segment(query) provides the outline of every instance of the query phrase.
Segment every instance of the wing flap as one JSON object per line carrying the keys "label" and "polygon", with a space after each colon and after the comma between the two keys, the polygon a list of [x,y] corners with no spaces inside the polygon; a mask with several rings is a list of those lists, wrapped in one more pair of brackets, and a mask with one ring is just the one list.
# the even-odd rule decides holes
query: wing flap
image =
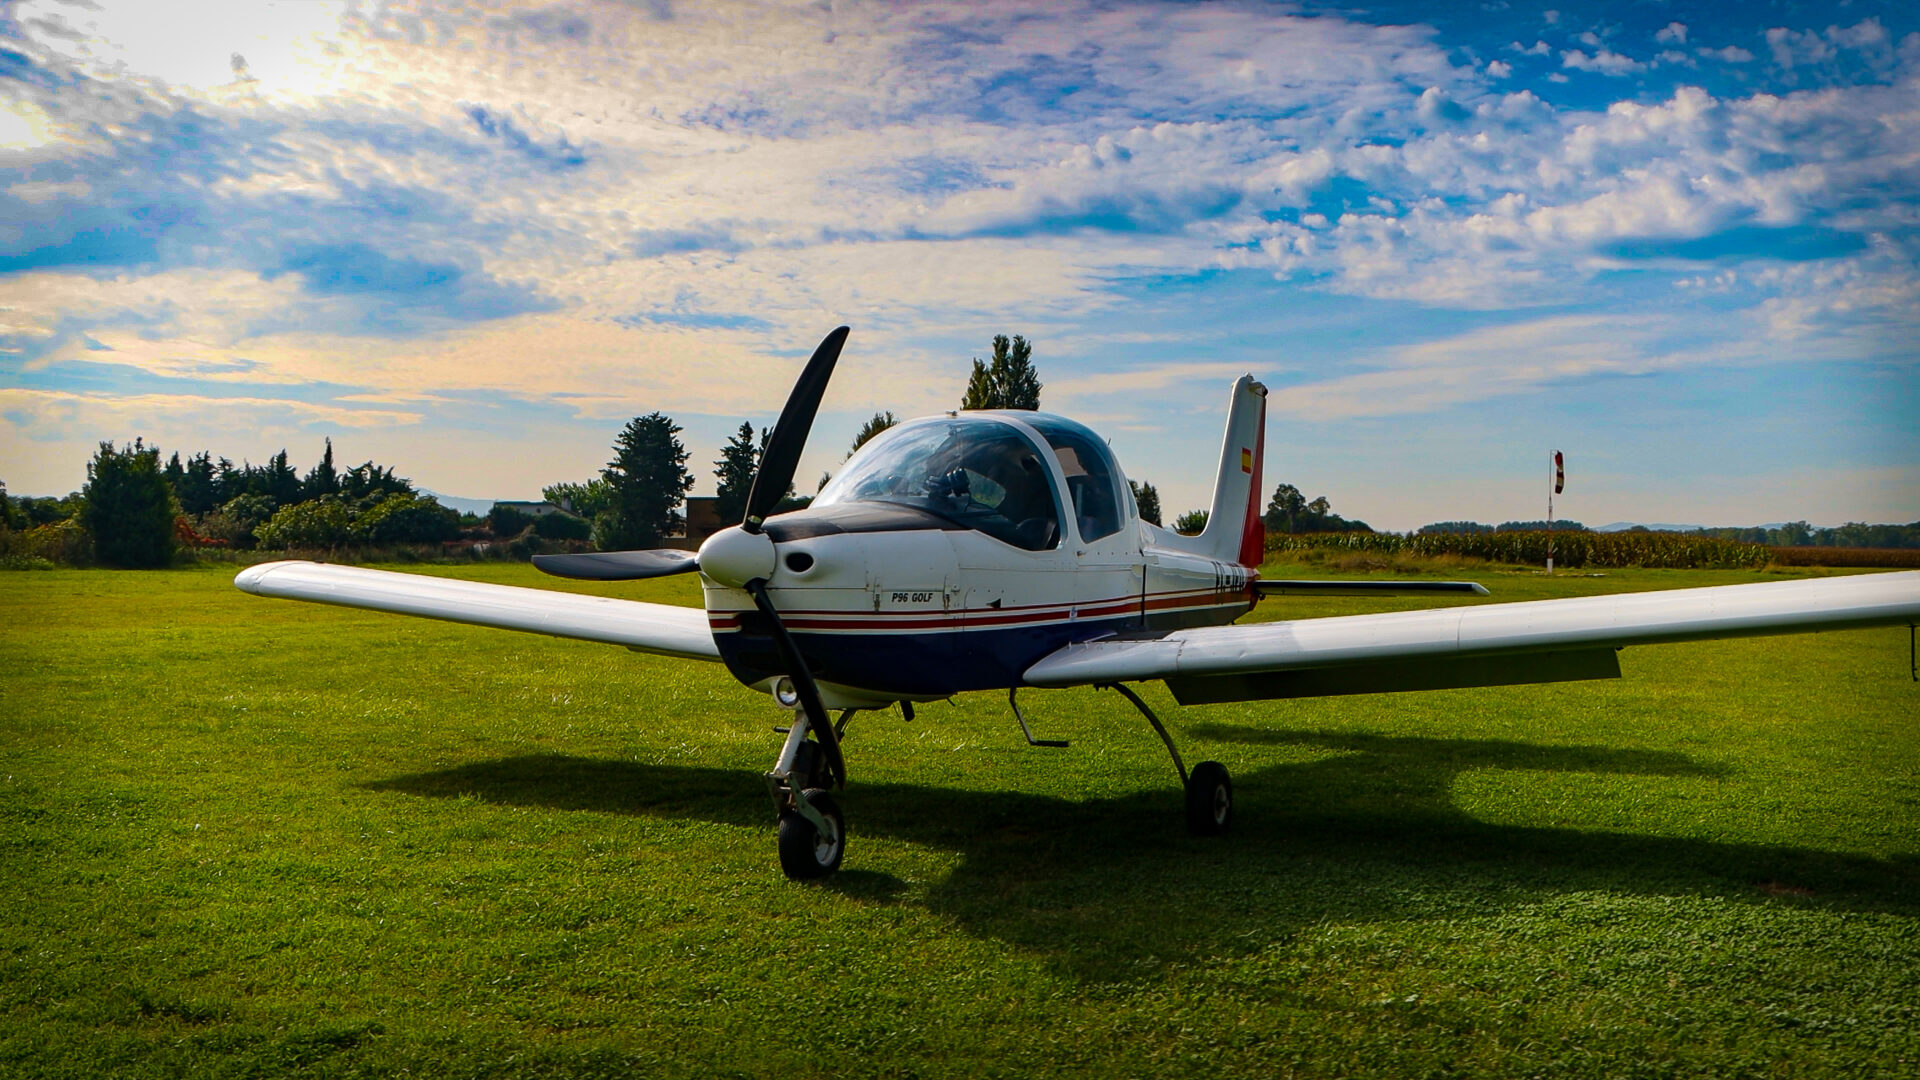
{"label": "wing flap", "polygon": [[251,594],[360,608],[621,645],[640,651],[701,660],[719,660],[706,612],[700,609],[301,561],[283,561],[252,566],[236,575],[235,586]]}
{"label": "wing flap", "polygon": [[1393,661],[1229,675],[1173,677],[1165,682],[1181,705],[1526,684],[1621,677],[1616,649],[1602,648],[1553,652],[1505,654]]}
{"label": "wing flap", "polygon": [[1656,643],[1906,624],[1920,620],[1920,571],[1779,582],[1188,629],[1147,640],[1106,640],[1066,646],[1038,662],[1024,674],[1030,685],[1052,687],[1150,679],[1231,675],[1388,662],[1433,661],[1503,654],[1560,652]]}

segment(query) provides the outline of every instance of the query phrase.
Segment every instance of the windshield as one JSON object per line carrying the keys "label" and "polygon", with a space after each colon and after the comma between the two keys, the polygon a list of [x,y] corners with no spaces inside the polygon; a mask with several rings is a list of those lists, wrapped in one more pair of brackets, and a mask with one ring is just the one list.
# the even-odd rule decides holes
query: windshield
{"label": "windshield", "polygon": [[843,502],[892,502],[927,510],[1017,547],[1036,551],[1055,547],[1059,538],[1057,503],[1049,473],[1030,441],[1013,426],[986,418],[960,417],[905,425],[877,436],[813,501],[817,507]]}

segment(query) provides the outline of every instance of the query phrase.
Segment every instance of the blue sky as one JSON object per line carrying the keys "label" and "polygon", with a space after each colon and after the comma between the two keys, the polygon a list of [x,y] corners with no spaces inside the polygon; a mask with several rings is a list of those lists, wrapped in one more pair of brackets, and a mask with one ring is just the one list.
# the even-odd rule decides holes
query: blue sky
{"label": "blue sky", "polygon": [[1920,17],[1911,5],[1839,3],[1465,5],[1220,3],[423,5],[307,2],[166,5],[47,0],[0,5],[0,476],[14,493],[65,493],[102,438],[261,460],[283,446],[304,465],[330,436],[343,460],[381,460],[435,491],[514,499],[596,472],[626,417],[659,409],[679,420],[704,493],[720,443],[744,419],[768,424],[812,344],[842,321],[855,329],[802,469],[808,479],[836,467],[865,415],[950,409],[995,332],[1032,338],[1047,406],[1107,432],[1130,474],[1160,486],[1170,513],[1204,504],[1230,380],[1251,370],[1272,388],[1266,472],[1381,528],[1540,516],[1549,450],[1570,461],[1562,515],[1589,522],[1920,519]]}

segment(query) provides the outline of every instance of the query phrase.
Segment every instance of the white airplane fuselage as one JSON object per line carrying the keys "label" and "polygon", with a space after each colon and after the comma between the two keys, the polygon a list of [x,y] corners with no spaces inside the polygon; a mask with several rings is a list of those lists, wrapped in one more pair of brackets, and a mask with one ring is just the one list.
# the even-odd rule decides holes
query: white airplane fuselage
{"label": "white airplane fuselage", "polygon": [[[1102,524],[1079,511],[1086,484],[1071,484],[1065,467],[1082,467],[1073,454],[1057,455],[1020,418],[989,414],[1033,443],[1031,456],[1045,463],[1055,518],[1052,543],[1032,550],[921,506],[875,499],[849,498],[768,519],[764,528],[778,551],[772,573],[765,578],[770,598],[807,660],[830,707],[868,707],[900,700],[937,700],[963,691],[1021,686],[1026,668],[1067,644],[1123,635],[1231,622],[1254,605],[1256,571],[1248,566],[1154,543],[1165,531],[1141,523],[1116,462],[1106,461],[1120,494]],[[749,593],[702,575],[706,609],[722,660],[742,683],[769,691],[783,670],[771,632]],[[1090,540],[1081,537],[1082,527],[1113,530]],[[938,426],[940,417],[912,423]]]}

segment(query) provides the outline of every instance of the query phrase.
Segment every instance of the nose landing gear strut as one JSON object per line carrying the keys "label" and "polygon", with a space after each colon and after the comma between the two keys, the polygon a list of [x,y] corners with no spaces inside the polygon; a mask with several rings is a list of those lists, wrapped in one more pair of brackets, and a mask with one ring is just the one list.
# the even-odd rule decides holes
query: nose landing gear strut
{"label": "nose landing gear strut", "polygon": [[[778,851],[782,870],[790,880],[820,879],[838,869],[845,853],[847,834],[845,819],[828,789],[835,783],[825,750],[818,738],[808,738],[813,725],[804,705],[793,710],[794,719],[776,766],[764,776],[778,816]],[[855,711],[847,708],[831,732],[835,740]]]}

